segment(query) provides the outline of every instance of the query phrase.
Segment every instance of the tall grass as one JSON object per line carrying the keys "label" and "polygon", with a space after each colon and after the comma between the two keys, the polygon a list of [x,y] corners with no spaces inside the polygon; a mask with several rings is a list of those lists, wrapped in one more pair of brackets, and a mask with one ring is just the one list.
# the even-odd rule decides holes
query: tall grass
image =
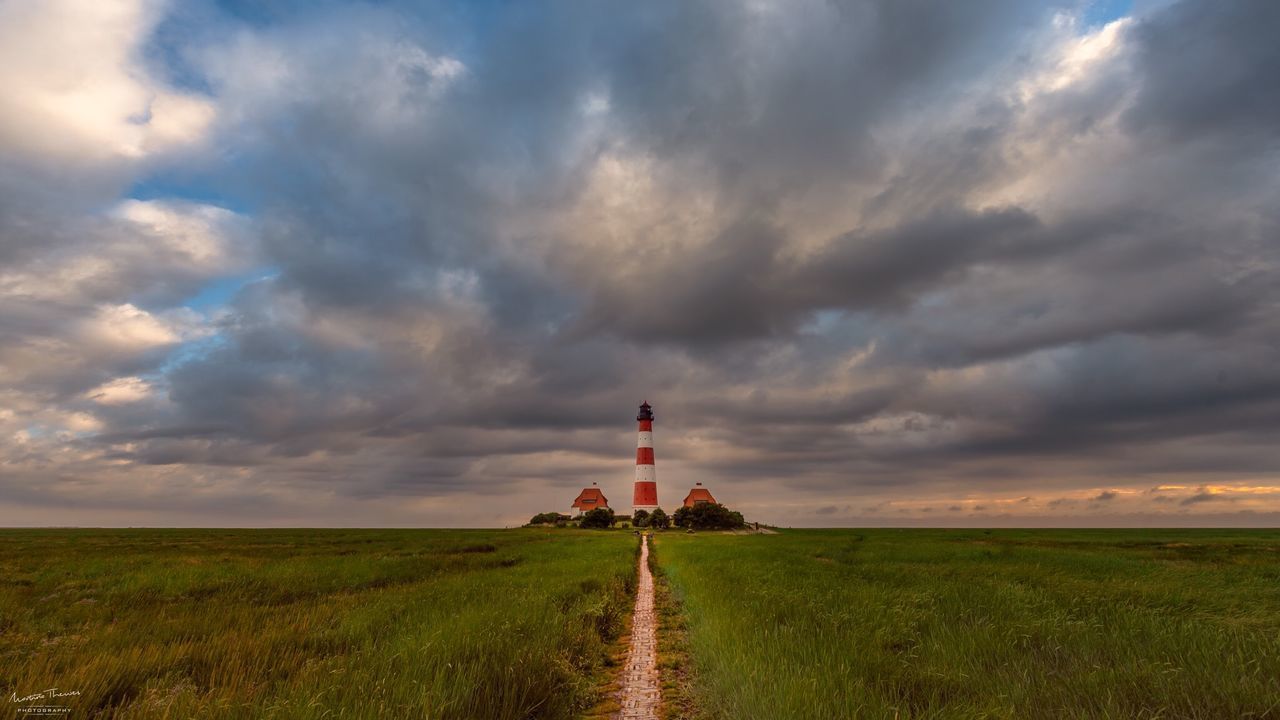
{"label": "tall grass", "polygon": [[1280,718],[1280,533],[1271,531],[981,531],[867,530],[859,531],[792,531],[776,536],[660,535],[655,554],[686,609],[699,709],[707,718]]}
{"label": "tall grass", "polygon": [[76,717],[135,718],[570,718],[594,700],[596,673],[630,610],[636,541],[630,535],[562,530],[476,531],[12,531],[0,531],[0,687],[5,699],[55,686],[83,693],[66,701]]}

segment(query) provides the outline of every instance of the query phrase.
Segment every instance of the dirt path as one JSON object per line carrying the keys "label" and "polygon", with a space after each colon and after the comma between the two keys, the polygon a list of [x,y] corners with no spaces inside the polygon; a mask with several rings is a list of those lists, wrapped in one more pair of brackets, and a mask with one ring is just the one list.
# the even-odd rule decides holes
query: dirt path
{"label": "dirt path", "polygon": [[657,720],[660,695],[657,666],[657,620],[655,611],[654,582],[648,566],[649,536],[644,534],[639,562],[639,582],[633,617],[631,636],[621,682],[620,699],[621,710],[616,717],[620,720]]}

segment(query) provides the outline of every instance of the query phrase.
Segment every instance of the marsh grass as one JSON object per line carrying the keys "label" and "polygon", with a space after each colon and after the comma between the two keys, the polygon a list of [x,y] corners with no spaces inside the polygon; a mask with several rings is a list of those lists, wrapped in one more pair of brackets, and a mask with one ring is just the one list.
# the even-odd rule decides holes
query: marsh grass
{"label": "marsh grass", "polygon": [[655,602],[658,620],[658,666],[661,686],[662,702],[660,713],[662,720],[696,720],[701,714],[696,704],[692,663],[689,650],[688,621],[681,603],[673,592],[669,581],[663,572],[656,550],[651,543],[649,561],[655,584]]}
{"label": "marsh grass", "polygon": [[595,701],[597,674],[630,609],[636,544],[631,535],[560,530],[476,531],[0,530],[0,691],[23,694],[55,686],[83,693],[68,702],[77,717],[132,718],[570,718]]}
{"label": "marsh grass", "polygon": [[661,534],[655,553],[686,612],[700,714],[709,718],[1280,718],[1280,531],[1015,531],[861,530],[857,531],[790,531],[774,536]]}

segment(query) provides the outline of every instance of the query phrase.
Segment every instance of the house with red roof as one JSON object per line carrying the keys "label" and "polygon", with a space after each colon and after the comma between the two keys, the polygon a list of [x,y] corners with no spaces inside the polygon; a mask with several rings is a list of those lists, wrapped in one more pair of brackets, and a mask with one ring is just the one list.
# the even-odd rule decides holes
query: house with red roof
{"label": "house with red roof", "polygon": [[710,492],[702,486],[702,482],[698,482],[695,487],[690,490],[683,503],[684,507],[693,507],[697,505],[712,503],[713,504],[717,502]]}
{"label": "house with red roof", "polygon": [[585,513],[593,509],[609,507],[607,499],[595,482],[591,487],[584,488],[575,499],[572,504],[570,514],[575,515],[581,513]]}

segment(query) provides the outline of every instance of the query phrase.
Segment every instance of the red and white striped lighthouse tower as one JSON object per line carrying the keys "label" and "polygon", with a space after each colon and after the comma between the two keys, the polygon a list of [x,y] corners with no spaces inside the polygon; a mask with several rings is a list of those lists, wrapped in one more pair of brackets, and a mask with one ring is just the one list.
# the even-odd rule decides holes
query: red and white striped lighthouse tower
{"label": "red and white striped lighthouse tower", "polygon": [[654,417],[649,404],[645,402],[640,405],[638,416],[638,437],[635,478],[633,498],[633,510],[643,510],[650,512],[658,508],[656,477],[653,446],[652,425]]}

